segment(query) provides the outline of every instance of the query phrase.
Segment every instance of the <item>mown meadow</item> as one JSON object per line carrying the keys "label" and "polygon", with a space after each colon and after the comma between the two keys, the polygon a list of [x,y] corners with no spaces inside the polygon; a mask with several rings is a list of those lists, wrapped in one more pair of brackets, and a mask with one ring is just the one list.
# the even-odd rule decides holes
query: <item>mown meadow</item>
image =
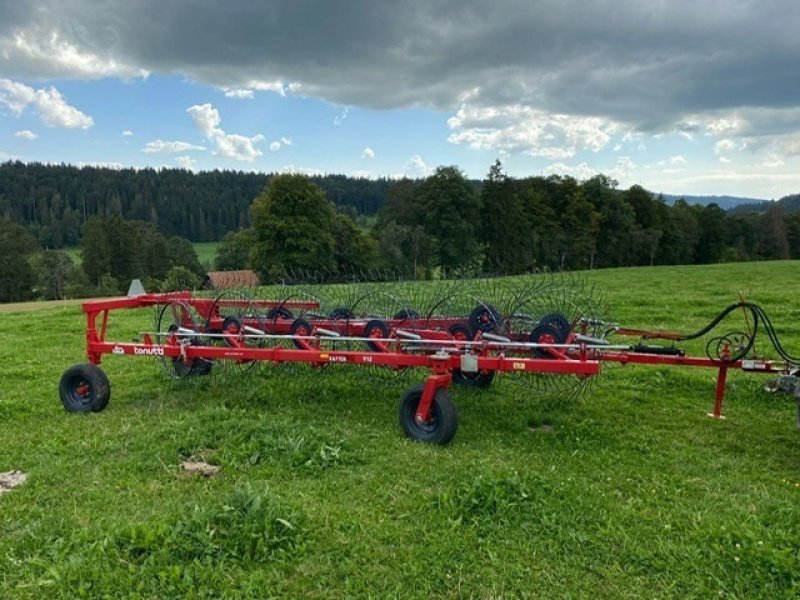
{"label": "mown meadow", "polygon": [[[84,318],[78,306],[3,314],[0,348],[0,472],[18,468],[28,474],[27,482],[0,497],[0,598],[78,597],[475,598],[796,597],[800,592],[800,435],[795,426],[795,399],[764,393],[762,375],[731,373],[723,422],[709,419],[716,373],[698,368],[607,366],[580,398],[552,399],[501,380],[487,392],[453,389],[461,423],[453,443],[440,448],[404,439],[397,422],[397,404],[403,390],[331,368],[324,375],[279,369],[177,382],[168,380],[153,359],[109,357],[103,363],[112,385],[111,405],[99,414],[67,414],[57,398],[58,379],[66,367],[84,360]],[[742,294],[768,312],[787,350],[800,356],[800,262],[619,269],[582,274],[604,294],[613,319],[630,326],[696,331]],[[111,324],[123,339],[152,327],[153,311],[139,311]],[[191,456],[222,467],[214,477],[186,476],[179,464]],[[769,355],[766,336],[756,349]],[[689,348],[702,353],[702,341]]]}

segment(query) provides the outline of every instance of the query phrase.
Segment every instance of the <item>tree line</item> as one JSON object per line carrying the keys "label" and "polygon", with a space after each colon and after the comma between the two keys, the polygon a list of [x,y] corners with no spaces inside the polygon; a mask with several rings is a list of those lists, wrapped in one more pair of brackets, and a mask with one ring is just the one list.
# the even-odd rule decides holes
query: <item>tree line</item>
{"label": "tree line", "polygon": [[[273,174],[232,171],[193,172],[181,169],[118,169],[10,161],[0,164],[0,215],[23,226],[43,248],[54,249],[77,246],[81,237],[83,227],[92,216],[117,216],[125,219],[151,222],[168,237],[179,236],[194,241],[218,241],[227,233],[250,225],[249,209],[253,199],[267,184]],[[312,181],[326,192],[329,199],[350,216],[376,214],[391,183],[389,179],[370,180],[334,175],[312,177]]]}
{"label": "tree line", "polygon": [[206,270],[200,263],[191,242],[177,236],[166,238],[152,223],[144,221],[127,221],[118,216],[94,216],[87,221],[80,244],[81,261],[76,262],[63,250],[43,249],[32,235],[22,226],[0,216],[0,302],[16,302],[34,299],[51,299],[110,296],[124,293],[133,279],[142,279],[147,291],[167,291],[199,287]]}
{"label": "tree line", "polygon": [[485,272],[510,275],[538,269],[582,269],[650,265],[699,264],[732,261],[800,258],[800,213],[785,214],[781,205],[774,202],[765,213],[728,214],[715,204],[694,207],[680,200],[671,206],[638,185],[620,191],[613,180],[601,174],[584,182],[558,176],[517,179],[505,175],[499,160],[490,170],[479,192],[457,167],[440,167],[425,180],[400,180],[393,184],[371,230],[362,232],[344,215],[337,215],[321,190],[303,177],[279,177],[255,202],[252,209],[254,226],[226,234],[217,257],[218,269],[253,268],[270,279],[288,272],[318,269],[336,275],[346,275],[353,270],[383,269],[402,276],[423,278],[446,274]]}
{"label": "tree line", "polygon": [[[341,278],[378,270],[397,276],[423,278],[481,272],[512,274],[539,269],[577,269],[666,264],[697,264],[730,261],[800,258],[800,212],[786,214],[781,203],[771,203],[765,213],[726,212],[716,205],[691,206],[679,199],[672,207],[637,184],[622,191],[612,179],[601,174],[583,182],[562,176],[514,178],[505,174],[498,160],[478,187],[455,166],[442,166],[426,179],[388,181],[382,206],[372,220],[354,219],[352,209],[342,210],[315,180],[301,175],[272,175],[249,202],[246,219],[223,235],[215,263],[219,270],[253,268],[266,281],[285,279],[295,273],[320,273]],[[197,285],[204,272],[188,239],[166,232],[149,219],[129,219],[102,211],[81,225],[78,234],[83,260],[76,266],[65,253],[43,247],[29,227],[0,216],[0,301],[118,293],[134,278],[145,279],[148,290]]]}

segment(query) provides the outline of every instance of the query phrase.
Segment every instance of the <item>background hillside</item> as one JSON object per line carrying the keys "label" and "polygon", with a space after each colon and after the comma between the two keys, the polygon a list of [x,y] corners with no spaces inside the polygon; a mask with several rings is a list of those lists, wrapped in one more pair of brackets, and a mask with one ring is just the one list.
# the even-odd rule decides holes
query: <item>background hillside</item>
{"label": "background hillside", "polygon": [[667,204],[673,205],[677,200],[681,199],[691,205],[699,205],[706,206],[711,204],[715,204],[726,211],[742,208],[746,211],[750,210],[761,211],[765,211],[771,201],[756,198],[740,197],[725,195],[679,195],[663,194],[662,196]]}
{"label": "background hillside", "polygon": [[[148,289],[195,288],[210,266],[200,263],[191,243],[220,241],[212,265],[218,270],[253,269],[265,280],[339,280],[397,278],[424,279],[480,273],[517,274],[538,270],[591,269],[624,266],[692,264],[800,258],[800,212],[789,212],[797,206],[797,196],[766,204],[766,211],[724,211],[718,204],[691,204],[680,198],[671,203],[637,185],[620,190],[615,180],[600,174],[582,182],[566,176],[512,178],[498,160],[483,181],[469,180],[457,166],[439,167],[424,179],[372,180],[333,176],[311,178],[296,174],[269,175],[228,171],[194,172],[177,169],[120,170],[16,163],[0,164],[0,301],[107,295],[125,291],[132,278],[145,280]],[[81,247],[79,266],[63,249]]]}
{"label": "background hillside", "polygon": [[[251,225],[249,209],[253,200],[266,186],[272,175],[240,171],[212,171],[195,173],[181,169],[116,169],[15,162],[0,163],[0,214],[23,226],[46,248],[72,247],[79,243],[82,225],[92,216],[118,215],[127,220],[151,221],[167,237],[180,236],[193,241],[219,241],[227,232]],[[375,215],[385,203],[390,189],[396,182],[390,179],[365,179],[336,175],[310,177],[339,209],[351,217]],[[714,203],[726,210],[733,208],[738,212],[764,212],[770,204],[757,199],[726,196],[684,196],[664,195],[663,199],[670,205],[682,198],[689,204],[708,205]],[[800,210],[800,196],[794,195],[781,200],[786,212]],[[478,192],[482,181],[470,180],[470,185]]]}

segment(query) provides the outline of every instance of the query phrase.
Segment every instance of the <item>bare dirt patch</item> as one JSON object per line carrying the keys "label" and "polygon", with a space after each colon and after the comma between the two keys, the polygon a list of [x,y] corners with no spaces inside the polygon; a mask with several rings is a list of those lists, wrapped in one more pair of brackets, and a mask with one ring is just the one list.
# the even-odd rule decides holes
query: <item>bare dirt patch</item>
{"label": "bare dirt patch", "polygon": [[17,470],[13,470],[5,472],[0,472],[0,495],[7,492],[25,482],[27,475],[21,471]]}
{"label": "bare dirt patch", "polygon": [[182,472],[187,475],[200,475],[204,477],[210,477],[215,475],[220,471],[220,467],[217,465],[213,465],[201,460],[188,459],[188,460],[182,461],[181,466]]}

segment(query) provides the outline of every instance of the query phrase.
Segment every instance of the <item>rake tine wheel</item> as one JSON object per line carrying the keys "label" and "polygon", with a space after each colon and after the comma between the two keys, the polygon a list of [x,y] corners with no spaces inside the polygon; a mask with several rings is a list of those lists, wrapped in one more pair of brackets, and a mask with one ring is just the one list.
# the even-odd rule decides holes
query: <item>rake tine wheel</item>
{"label": "rake tine wheel", "polygon": [[[238,290],[225,290],[217,295],[209,311],[210,322],[207,327],[208,333],[216,333],[219,337],[212,338],[212,344],[218,346],[254,348],[263,347],[264,341],[256,338],[246,336],[263,331],[261,327],[264,320],[264,314],[253,298],[250,292]],[[215,370],[215,375],[222,377],[228,373],[238,376],[256,369],[259,363],[252,360],[225,359],[216,361],[221,369]]]}
{"label": "rake tine wheel", "polygon": [[[201,334],[204,328],[196,312],[189,303],[179,300],[172,300],[160,307],[156,314],[156,343],[161,344],[174,343],[189,345],[197,345],[203,343],[205,339],[195,334]],[[196,359],[186,360],[182,358],[171,358],[161,356],[160,360],[165,371],[171,378],[180,379],[191,376],[206,375],[211,371],[212,361],[204,359]]]}

